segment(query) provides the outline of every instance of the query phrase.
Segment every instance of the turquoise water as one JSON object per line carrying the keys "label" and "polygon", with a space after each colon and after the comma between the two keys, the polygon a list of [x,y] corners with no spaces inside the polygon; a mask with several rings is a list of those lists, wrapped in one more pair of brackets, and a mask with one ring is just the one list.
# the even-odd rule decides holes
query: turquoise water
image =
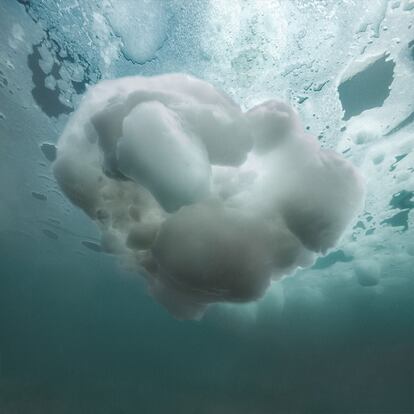
{"label": "turquoise water", "polygon": [[[414,172],[414,6],[411,1],[353,0],[344,1],[300,0],[190,0],[24,1],[0,0],[0,375],[0,413],[77,413],[122,414],[137,413],[230,414],[317,413],[404,414],[414,412],[414,241],[413,232]],[[150,296],[142,273],[120,255],[104,253],[97,224],[71,203],[57,183],[52,170],[58,139],[85,92],[101,80],[136,75],[158,75],[173,72],[191,74],[221,89],[245,110],[275,97],[289,103],[296,110],[305,130],[317,138],[322,148],[334,150],[358,168],[365,184],[365,204],[348,225],[338,243],[312,265],[274,281],[262,298],[244,304],[224,303],[211,305],[200,320],[178,320]]]}

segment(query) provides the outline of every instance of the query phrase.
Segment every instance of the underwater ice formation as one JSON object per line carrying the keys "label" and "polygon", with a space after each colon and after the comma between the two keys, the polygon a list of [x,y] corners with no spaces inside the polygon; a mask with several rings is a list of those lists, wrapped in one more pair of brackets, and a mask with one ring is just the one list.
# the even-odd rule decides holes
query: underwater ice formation
{"label": "underwater ice formation", "polygon": [[91,88],[69,121],[58,143],[57,157],[53,165],[55,177],[67,197],[97,223],[102,233],[101,250],[121,256],[139,272],[144,273],[151,294],[178,318],[199,318],[211,302],[249,302],[261,297],[272,281],[301,267],[312,265],[318,254],[323,254],[337,242],[345,228],[360,209],[363,196],[362,180],[351,164],[331,150],[322,150],[317,140],[304,132],[296,114],[288,105],[273,99],[244,112],[227,96],[208,83],[187,75],[172,74],[154,77],[131,77],[102,82]]}

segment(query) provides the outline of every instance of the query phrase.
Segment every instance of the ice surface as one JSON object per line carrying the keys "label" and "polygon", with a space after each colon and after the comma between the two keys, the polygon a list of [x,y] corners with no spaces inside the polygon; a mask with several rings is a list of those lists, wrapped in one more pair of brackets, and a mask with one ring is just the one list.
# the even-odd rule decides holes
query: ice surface
{"label": "ice surface", "polygon": [[89,90],[59,139],[57,157],[53,165],[54,174],[61,188],[70,200],[85,211],[102,229],[104,250],[124,256],[141,271],[146,270],[149,291],[178,318],[199,318],[210,302],[247,302],[261,297],[272,281],[301,267],[312,265],[317,253],[324,253],[335,245],[344,230],[362,207],[363,193],[362,179],[349,162],[330,150],[322,150],[314,137],[304,133],[297,115],[288,105],[274,100],[259,104],[245,113],[228,97],[208,83],[188,75],[173,74],[154,77],[131,77],[101,82]]}
{"label": "ice surface", "polygon": [[154,58],[157,50],[161,48],[166,39],[169,17],[166,8],[166,2],[159,0],[120,0],[109,3],[107,7],[107,14],[110,22],[116,34],[121,37],[123,44],[123,50],[126,56],[138,63],[142,64]]}

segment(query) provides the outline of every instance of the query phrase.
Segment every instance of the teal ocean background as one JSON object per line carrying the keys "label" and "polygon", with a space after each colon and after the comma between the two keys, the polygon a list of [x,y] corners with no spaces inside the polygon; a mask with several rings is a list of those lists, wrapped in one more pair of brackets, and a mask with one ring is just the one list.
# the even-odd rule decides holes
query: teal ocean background
{"label": "teal ocean background", "polygon": [[[0,0],[0,414],[278,414],[414,414],[414,3],[410,0],[90,0]],[[275,96],[293,105],[307,130],[318,138],[322,147],[336,150],[358,167],[366,180],[366,201],[363,211],[346,232],[337,247],[312,266],[274,283],[263,299],[250,304],[214,305],[200,321],[178,321],[148,295],[143,279],[100,249],[98,231],[84,213],[65,198],[51,172],[58,138],[86,89],[100,80],[129,75],[153,75],[171,72],[188,73],[210,82],[227,93],[245,109]]]}

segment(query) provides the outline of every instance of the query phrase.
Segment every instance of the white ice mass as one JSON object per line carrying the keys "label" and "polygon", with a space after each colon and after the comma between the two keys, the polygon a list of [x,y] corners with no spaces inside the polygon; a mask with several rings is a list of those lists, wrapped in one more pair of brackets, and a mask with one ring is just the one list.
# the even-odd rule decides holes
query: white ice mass
{"label": "white ice mass", "polygon": [[346,227],[361,209],[364,191],[361,177],[351,163],[331,150],[322,150],[316,138],[305,133],[294,110],[280,101],[270,100],[243,112],[233,100],[207,82],[181,73],[150,77],[131,77],[103,81],[90,88],[59,139],[57,157],[53,165],[55,177],[67,197],[97,223],[102,233],[101,245],[104,251],[118,255],[146,278],[151,295],[179,319],[200,318],[209,304],[217,302],[247,302],[261,297],[271,282],[301,267],[311,266],[319,254],[323,254],[335,245]]}

